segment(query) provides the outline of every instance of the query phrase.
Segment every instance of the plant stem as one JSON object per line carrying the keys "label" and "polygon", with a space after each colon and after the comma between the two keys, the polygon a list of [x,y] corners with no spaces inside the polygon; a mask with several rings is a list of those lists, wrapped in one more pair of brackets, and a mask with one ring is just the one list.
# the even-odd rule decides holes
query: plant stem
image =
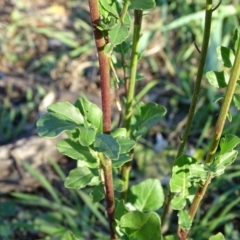
{"label": "plant stem", "polygon": [[[102,110],[103,112],[103,132],[107,134],[111,133],[111,106],[110,85],[110,61],[109,56],[104,53],[104,47],[106,43],[103,34],[97,27],[99,24],[100,17],[99,10],[99,0],[89,0],[90,13],[93,29],[98,56],[99,61],[101,84]],[[110,235],[111,239],[118,239],[116,234],[114,230],[114,212],[115,208],[114,201],[114,193],[112,171],[112,163],[110,159],[104,158],[102,163],[103,167],[105,186],[105,190],[106,208],[107,212],[110,231]]]}
{"label": "plant stem", "polygon": [[110,86],[110,66],[109,62],[110,60],[108,55],[104,53],[104,47],[106,43],[103,33],[97,27],[99,24],[100,15],[99,14],[99,1],[97,0],[89,0],[89,2],[91,18],[93,29],[98,56],[99,62],[100,71],[101,85],[102,108],[103,114],[103,131],[106,133],[110,133],[111,129],[111,107]]}
{"label": "plant stem", "polygon": [[[222,134],[223,128],[225,124],[226,119],[233,96],[240,74],[240,41],[239,41],[235,59],[231,73],[230,79],[228,84],[219,115],[212,138],[211,144],[206,159],[206,164],[211,164],[213,160],[214,154],[215,154]],[[189,210],[189,214],[191,218],[192,219],[193,219],[199,207],[201,201],[205,193],[210,182],[212,177],[212,173],[209,173],[208,177],[204,184],[204,185],[199,187]],[[180,232],[179,236],[182,237],[178,239],[182,240],[185,240],[187,236],[188,232],[188,231],[184,230],[186,231],[180,231]]]}
{"label": "plant stem", "polygon": [[132,49],[130,67],[130,74],[128,90],[127,94],[126,113],[126,117],[125,115],[126,120],[126,124],[127,134],[129,137],[131,134],[131,123],[132,109],[134,98],[136,81],[136,77],[138,58],[138,45],[140,37],[141,26],[142,20],[142,14],[143,14],[142,10],[134,10],[134,31],[133,36]]}
{"label": "plant stem", "polygon": [[[211,26],[212,12],[212,0],[206,0],[205,22],[202,46],[199,64],[197,75],[196,77],[196,81],[193,93],[191,104],[189,109],[188,118],[181,141],[176,158],[176,159],[182,155],[187,141],[192,124],[196,108],[201,83],[205,64],[208,46],[209,42]],[[163,207],[163,211],[161,217],[162,225],[164,222],[169,209],[170,203],[174,195],[170,192],[170,189],[168,189],[168,193]]]}
{"label": "plant stem", "polygon": [[[195,193],[194,199],[191,206],[189,210],[189,214],[192,220],[194,219],[196,212],[203,197],[204,196],[208,186],[211,181],[212,177],[212,175],[210,172],[203,186],[199,187],[196,194]],[[189,230],[184,230],[179,227],[178,228],[178,234],[179,240],[184,240],[186,239],[189,232]]]}
{"label": "plant stem", "polygon": [[[142,20],[143,11],[141,10],[134,10],[134,28],[133,37],[132,48],[130,66],[131,66],[129,82],[127,96],[127,98],[125,116],[127,135],[129,138],[131,135],[131,122],[132,112],[134,97],[136,81],[136,77],[138,58],[138,45],[140,37],[140,35]],[[125,201],[127,197],[127,193],[129,182],[129,176],[132,164],[130,160],[130,162],[125,163],[122,169],[122,175],[124,184],[123,189],[122,196]],[[133,150],[130,155],[133,156]]]}
{"label": "plant stem", "polygon": [[240,73],[240,40],[238,46],[232,71],[230,78],[223,101],[217,122],[215,128],[213,135],[212,141],[210,146],[210,150],[208,153],[206,160],[206,164],[211,164],[213,159],[213,157],[216,152],[220,139],[229,109],[237,83]]}
{"label": "plant stem", "polygon": [[125,17],[128,9],[129,4],[129,0],[124,0],[123,8],[122,11],[120,15],[120,21],[123,23]]}

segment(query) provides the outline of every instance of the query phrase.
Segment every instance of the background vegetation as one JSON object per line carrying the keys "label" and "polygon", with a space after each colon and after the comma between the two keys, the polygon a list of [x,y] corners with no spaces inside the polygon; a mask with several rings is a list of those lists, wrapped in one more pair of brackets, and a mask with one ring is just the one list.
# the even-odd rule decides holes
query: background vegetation
{"label": "background vegetation", "polygon": [[[36,133],[35,124],[40,114],[44,113],[46,106],[57,100],[75,100],[78,96],[83,95],[98,102],[100,101],[99,81],[95,45],[93,39],[87,1],[68,0],[44,1],[18,0],[14,1],[1,0],[0,5],[0,138],[1,150],[8,149],[9,143],[14,148],[20,139],[30,140]],[[200,47],[203,30],[204,3],[189,0],[175,1],[158,0],[156,9],[144,15],[142,36],[140,44],[143,54],[139,69],[139,80],[137,90],[138,94],[146,84],[151,82],[154,86],[148,94],[143,94],[143,101],[154,101],[165,106],[169,111],[159,126],[151,130],[145,140],[137,146],[133,170],[131,178],[132,182],[138,182],[144,177],[158,178],[165,185],[169,178],[170,167],[175,155],[190,103],[193,83],[197,69],[198,53],[193,42]],[[1,174],[0,203],[0,239],[60,239],[65,230],[70,228],[79,239],[107,239],[107,224],[104,215],[104,209],[101,203],[93,204],[86,191],[68,191],[61,184],[71,166],[66,159],[49,155],[46,163],[50,169],[49,174],[43,174],[42,167],[34,168],[27,160],[20,163],[25,173],[32,175],[39,183],[36,188],[18,190],[4,191],[2,185],[8,185],[11,173]],[[230,240],[240,239],[239,227],[240,223],[240,199],[239,195],[240,165],[238,159],[225,175],[215,180],[211,186],[202,208],[197,217],[197,222],[191,230],[192,237],[197,240],[206,239],[213,233],[220,231]],[[204,155],[208,145],[208,138],[214,124],[219,107],[217,100],[222,93],[211,88],[205,80],[188,144],[188,154],[195,156]],[[239,25],[239,17],[240,9],[238,1],[229,1],[225,0],[213,14],[212,32],[205,71],[219,69],[215,48],[220,45],[230,46],[230,41],[234,28]],[[225,128],[225,132],[240,136],[240,115],[232,108],[233,123]],[[165,225],[165,231],[171,232],[176,226],[174,217]],[[114,125],[118,124],[117,109],[114,105],[113,110]],[[119,95],[123,94],[123,89],[119,88]],[[23,184],[20,178],[18,184]]]}

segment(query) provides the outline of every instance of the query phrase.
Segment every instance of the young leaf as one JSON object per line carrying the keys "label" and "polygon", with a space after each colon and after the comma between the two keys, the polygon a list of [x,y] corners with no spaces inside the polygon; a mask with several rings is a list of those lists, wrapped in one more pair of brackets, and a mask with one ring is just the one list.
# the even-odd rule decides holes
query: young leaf
{"label": "young leaf", "polygon": [[104,189],[102,184],[100,184],[96,186],[95,185],[91,193],[90,194],[92,197],[93,202],[100,202],[103,198],[104,200]]}
{"label": "young leaf", "polygon": [[222,138],[220,142],[220,154],[223,154],[233,150],[240,142],[240,138],[236,137],[238,136],[227,134],[229,135],[224,135],[226,136]]}
{"label": "young leaf", "polygon": [[109,30],[108,35],[110,40],[113,45],[117,45],[121,43],[125,40],[126,40],[129,34],[130,25],[131,19],[128,13],[126,15],[123,23],[119,21]]}
{"label": "young leaf", "polygon": [[237,51],[237,47],[239,43],[240,39],[240,27],[239,27],[235,29],[233,39],[234,44],[234,48],[235,52]]}
{"label": "young leaf", "polygon": [[166,111],[166,110],[164,107],[152,102],[148,102],[150,103],[139,103],[136,108],[135,113],[135,117],[136,121],[135,126],[137,130],[137,131],[135,134],[135,136],[141,136],[147,133],[148,130],[160,122],[161,118],[165,115]]}
{"label": "young leaf", "polygon": [[224,71],[220,72],[214,71],[210,71],[206,73],[206,76],[210,84],[214,87],[219,88],[223,88],[227,86],[229,81],[229,77],[228,73]]}
{"label": "young leaf", "polygon": [[136,0],[131,0],[130,3],[131,3],[130,8],[135,9],[140,9],[145,10],[154,8],[156,5],[155,1],[153,0],[146,0],[142,1]]}
{"label": "young leaf", "polygon": [[122,192],[124,183],[123,182],[122,180],[118,178],[114,178],[113,182],[114,180],[114,189],[118,192]]}
{"label": "young leaf", "polygon": [[208,171],[205,170],[204,165],[200,163],[198,163],[190,165],[190,173],[189,177],[192,181],[197,182],[206,180],[208,175]]}
{"label": "young leaf", "polygon": [[239,111],[240,109],[240,95],[239,94],[235,94],[233,97],[233,101],[235,106]]}
{"label": "young leaf", "polygon": [[78,129],[80,130],[79,140],[80,144],[83,146],[87,146],[91,145],[94,141],[96,136],[97,130],[95,128],[87,127],[82,127]]}
{"label": "young leaf", "polygon": [[76,189],[80,189],[85,187],[87,185],[91,186],[99,184],[100,182],[97,170],[90,170],[90,169],[86,167],[81,167],[83,168],[77,168],[71,171],[66,179],[64,184],[66,188]]}
{"label": "young leaf", "polygon": [[218,176],[224,173],[226,167],[230,165],[234,162],[237,157],[238,153],[238,151],[234,150],[229,152],[228,152],[224,154],[218,155],[213,162],[209,167],[209,170],[213,172],[216,175],[214,176]]}
{"label": "young leaf", "polygon": [[97,134],[94,144],[94,147],[95,151],[100,152],[101,152],[105,155],[112,160],[116,160],[119,158],[120,148],[119,144],[118,143],[111,135],[103,134]]}
{"label": "young leaf", "polygon": [[179,210],[183,208],[186,201],[183,200],[189,195],[189,193],[188,188],[191,187],[191,180],[189,179],[190,173],[190,165],[195,164],[197,161],[193,158],[189,156],[183,155],[176,160],[176,162],[173,167],[172,173],[172,177],[170,181],[170,188],[171,192],[179,193],[173,200],[173,205],[174,209],[178,209]]}
{"label": "young leaf", "polygon": [[230,49],[226,47],[220,46],[218,48],[217,46],[217,51],[218,59],[222,62],[225,67],[231,68],[233,65],[235,58],[234,52]]}
{"label": "young leaf", "polygon": [[74,106],[76,106],[80,111],[84,117],[91,125],[91,127],[93,127],[101,132],[102,130],[102,112],[100,108],[94,104],[90,102],[84,98],[80,98],[75,102]]}
{"label": "young leaf", "polygon": [[220,144],[220,151],[219,155],[216,156],[214,160],[210,165],[205,167],[208,171],[212,171],[216,176],[218,176],[224,173],[226,167],[232,164],[235,160],[238,154],[238,151],[234,150],[233,149],[240,143],[240,139],[236,136],[232,135],[226,135],[225,137],[221,139]]}
{"label": "young leaf", "polygon": [[127,154],[120,154],[118,159],[116,160],[118,161],[113,161],[112,163],[112,167],[114,168],[118,168],[122,166],[127,162],[131,161],[131,157]]}
{"label": "young leaf", "polygon": [[120,154],[128,153],[136,144],[136,142],[128,138],[125,138],[120,137],[116,138],[116,139],[119,144],[121,149]]}
{"label": "young leaf", "polygon": [[131,239],[134,238],[140,240],[161,240],[162,238],[161,230],[160,225],[160,220],[159,216],[155,213],[154,212],[150,213],[143,213],[135,211],[136,212],[131,212],[126,214],[121,217],[120,222],[120,227]]}
{"label": "young leaf", "polygon": [[209,240],[225,240],[225,239],[222,233],[219,233],[215,235],[210,237]]}
{"label": "young leaf", "polygon": [[181,227],[181,228],[189,230],[190,229],[192,224],[192,220],[189,214],[186,210],[181,210],[180,212],[179,210],[178,217],[178,223]]}
{"label": "young leaf", "polygon": [[171,205],[173,209],[177,210],[181,210],[185,207],[186,203],[186,199],[187,197],[186,190],[184,195],[180,194],[179,195],[175,195],[171,201]]}
{"label": "young leaf", "polygon": [[127,212],[128,214],[128,211],[125,206],[124,201],[122,200],[118,201],[120,200],[115,199],[115,207],[116,205],[115,210],[115,218],[116,220],[120,220],[122,216],[126,214]]}
{"label": "young leaf", "polygon": [[114,138],[121,137],[126,137],[127,133],[126,128],[118,128],[114,130],[111,134]]}
{"label": "young leaf", "polygon": [[118,13],[117,9],[116,2],[115,0],[100,0],[100,3],[102,7],[103,8],[109,13],[110,13],[116,17],[117,19],[118,17]]}
{"label": "young leaf", "polygon": [[142,212],[147,211],[153,211],[157,210],[162,206],[164,199],[164,195],[162,187],[159,180],[155,179],[148,179],[138,184],[131,187],[130,189],[129,200],[132,205],[138,210]]}
{"label": "young leaf", "polygon": [[79,144],[69,139],[64,139],[66,140],[62,140],[57,143],[57,149],[63,154],[73,159],[80,160],[82,160],[86,162],[86,166],[90,167],[91,168],[96,168],[98,165],[96,159],[91,150],[87,147],[82,146]]}

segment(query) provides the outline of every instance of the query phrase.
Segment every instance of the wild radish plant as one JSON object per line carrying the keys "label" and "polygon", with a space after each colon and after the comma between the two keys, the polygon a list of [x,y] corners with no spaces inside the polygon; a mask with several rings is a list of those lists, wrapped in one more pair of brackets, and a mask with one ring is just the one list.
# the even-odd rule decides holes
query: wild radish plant
{"label": "wild radish plant", "polygon": [[[235,89],[239,86],[238,82],[240,70],[240,29],[235,30],[233,39],[234,48],[219,47],[217,51],[218,57],[228,70],[220,72],[212,71],[206,75],[211,85],[220,88],[227,88],[221,102],[221,109],[213,131],[211,143],[206,158],[198,159],[185,155],[184,150],[190,131],[197,104],[210,35],[212,13],[214,9],[210,0],[206,0],[205,25],[197,75],[187,122],[173,167],[168,193],[165,198],[159,179],[147,179],[140,183],[129,187],[129,176],[134,155],[134,148],[139,140],[154,126],[159,123],[166,113],[166,108],[153,102],[139,103],[135,97],[135,87],[137,75],[137,64],[141,57],[138,47],[141,31],[143,11],[155,8],[155,0],[149,0],[144,1],[132,0],[119,1],[113,0],[89,0],[90,13],[99,62],[101,83],[102,103],[102,110],[84,98],[78,98],[73,105],[68,102],[59,102],[48,106],[48,113],[40,118],[37,123],[39,136],[54,138],[64,132],[67,137],[57,143],[58,150],[63,154],[77,161],[77,167],[70,172],[65,182],[66,188],[81,189],[87,186],[92,188],[92,197],[94,201],[99,201],[105,198],[110,239],[137,239],[141,240],[186,239],[196,212],[211,180],[224,173],[226,167],[234,162],[238,152],[234,150],[240,141],[239,137],[232,135],[221,136],[227,116],[230,119],[229,108],[231,104],[240,107],[240,95],[235,94]],[[111,74],[114,79],[116,88],[121,84],[125,85],[126,97],[120,104],[124,105],[123,119],[118,128],[112,129],[111,124],[111,101],[110,90]],[[175,235],[169,236],[163,236],[161,226],[165,221],[170,206],[178,212],[178,228]],[[114,60],[122,67],[124,77],[120,79],[116,74]],[[208,239],[225,239],[220,233]],[[132,21],[130,13],[134,12],[134,20]],[[127,59],[127,55],[131,55],[129,63]],[[116,57],[115,52],[120,59]]]}

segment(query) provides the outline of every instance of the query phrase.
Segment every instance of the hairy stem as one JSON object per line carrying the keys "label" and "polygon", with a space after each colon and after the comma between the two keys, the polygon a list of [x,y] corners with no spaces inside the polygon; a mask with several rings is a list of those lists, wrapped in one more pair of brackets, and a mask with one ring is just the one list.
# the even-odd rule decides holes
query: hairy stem
{"label": "hairy stem", "polygon": [[110,133],[111,129],[111,106],[110,85],[110,64],[109,62],[110,60],[108,55],[104,53],[104,47],[106,43],[103,33],[97,27],[99,24],[100,15],[99,14],[99,1],[97,0],[89,0],[90,11],[93,29],[98,56],[99,62],[100,71],[101,85],[102,108],[103,114],[103,131],[106,133]]}
{"label": "hairy stem", "polygon": [[[93,29],[98,56],[100,69],[101,87],[102,106],[103,116],[103,132],[109,134],[111,131],[111,106],[110,85],[110,61],[109,56],[104,53],[105,39],[103,34],[97,27],[99,24],[100,17],[99,10],[99,0],[89,0],[90,13]],[[114,223],[114,212],[115,208],[114,203],[114,193],[112,173],[112,163],[110,159],[104,158],[102,162],[104,175],[105,189],[106,208],[107,212],[110,231],[110,235],[111,239],[117,239],[117,235],[115,233],[113,225]]]}
{"label": "hairy stem", "polygon": [[[213,160],[214,154],[215,154],[222,134],[223,128],[225,124],[226,119],[233,96],[240,74],[240,41],[239,41],[237,50],[233,67],[231,73],[230,79],[228,84],[219,115],[212,138],[211,144],[206,159],[206,164],[211,164]],[[199,187],[189,210],[189,214],[192,219],[193,219],[199,207],[201,201],[204,196],[212,177],[212,173],[209,173],[208,177],[204,184],[203,185]],[[180,230],[179,235],[179,239],[181,240],[185,240],[188,234],[188,231],[186,231]]]}
{"label": "hairy stem", "polygon": [[[132,48],[130,66],[131,66],[129,82],[127,95],[127,99],[125,117],[126,126],[127,132],[127,136],[130,137],[131,135],[131,121],[132,113],[134,98],[136,81],[136,77],[138,58],[138,45],[140,37],[140,35],[142,20],[143,11],[141,10],[134,10],[134,28],[133,37]],[[124,165],[122,169],[122,175],[124,183],[123,191],[122,193],[123,199],[126,199],[129,182],[129,176],[131,168],[131,161],[124,164]],[[130,155],[133,156],[133,150]]]}
{"label": "hairy stem", "polygon": [[[193,93],[191,104],[189,109],[188,118],[184,132],[181,141],[176,158],[176,159],[182,155],[185,147],[190,130],[192,125],[193,119],[195,112],[201,84],[206,58],[209,41],[210,35],[211,26],[212,12],[212,0],[206,0],[205,22],[202,46],[199,64],[197,75],[196,77],[196,81]],[[162,225],[164,222],[169,209],[170,203],[174,195],[170,192],[170,189],[168,189],[168,193],[163,207],[163,211],[161,217]]]}

